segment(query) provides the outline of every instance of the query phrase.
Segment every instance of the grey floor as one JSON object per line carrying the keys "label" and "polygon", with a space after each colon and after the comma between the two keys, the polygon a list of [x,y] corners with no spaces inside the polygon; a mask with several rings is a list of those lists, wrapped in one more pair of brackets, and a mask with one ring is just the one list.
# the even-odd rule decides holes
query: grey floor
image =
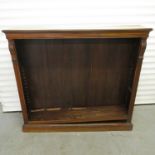
{"label": "grey floor", "polygon": [[0,155],[155,155],[155,105],[145,105],[141,106],[135,106],[133,121],[134,127],[133,131],[115,132],[86,132],[54,133],[23,133],[21,130],[22,123],[22,118],[21,113],[2,113],[0,110]]}

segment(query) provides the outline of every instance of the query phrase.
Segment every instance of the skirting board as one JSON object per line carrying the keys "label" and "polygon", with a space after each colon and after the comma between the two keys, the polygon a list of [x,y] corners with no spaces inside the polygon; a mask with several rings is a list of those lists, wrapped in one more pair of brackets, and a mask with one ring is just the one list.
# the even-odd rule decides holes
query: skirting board
{"label": "skirting board", "polygon": [[126,122],[124,123],[93,123],[87,124],[89,123],[81,124],[27,124],[23,125],[23,131],[26,132],[58,132],[68,132],[72,131],[73,132],[77,132],[82,131],[80,132],[91,131],[125,131],[132,130],[132,123],[128,123]]}

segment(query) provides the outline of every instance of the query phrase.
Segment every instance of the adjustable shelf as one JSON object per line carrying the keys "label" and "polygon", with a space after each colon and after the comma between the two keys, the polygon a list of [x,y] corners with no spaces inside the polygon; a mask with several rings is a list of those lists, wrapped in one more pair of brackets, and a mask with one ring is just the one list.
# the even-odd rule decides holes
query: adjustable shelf
{"label": "adjustable shelf", "polygon": [[14,67],[18,88],[23,114],[24,122],[23,131],[29,132],[32,131],[94,131],[117,130],[132,130],[132,125],[131,120],[141,66],[146,45],[146,40],[151,29],[145,28],[135,29],[88,30],[59,30],[7,30],[3,31],[6,35],[9,42],[9,47]]}

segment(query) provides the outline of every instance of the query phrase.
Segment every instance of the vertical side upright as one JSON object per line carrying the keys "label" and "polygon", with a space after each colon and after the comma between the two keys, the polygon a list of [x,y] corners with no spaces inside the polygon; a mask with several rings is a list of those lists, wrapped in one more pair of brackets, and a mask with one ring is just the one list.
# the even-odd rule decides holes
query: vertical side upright
{"label": "vertical side upright", "polygon": [[141,38],[139,47],[138,52],[138,57],[136,63],[135,69],[134,76],[132,84],[132,89],[130,99],[128,112],[129,118],[128,116],[128,121],[130,122],[132,118],[133,109],[135,101],[136,94],[137,92],[137,88],[140,75],[142,63],[143,61],[143,57],[146,47],[147,43],[146,39],[147,41],[147,38]]}
{"label": "vertical side upright", "polygon": [[18,89],[19,96],[22,109],[23,112],[22,112],[24,120],[24,123],[27,123],[28,121],[28,116],[26,104],[23,90],[22,82],[20,73],[18,61],[16,51],[15,44],[14,40],[8,40],[9,45],[9,49],[10,51],[13,64],[15,74],[16,78],[17,85]]}

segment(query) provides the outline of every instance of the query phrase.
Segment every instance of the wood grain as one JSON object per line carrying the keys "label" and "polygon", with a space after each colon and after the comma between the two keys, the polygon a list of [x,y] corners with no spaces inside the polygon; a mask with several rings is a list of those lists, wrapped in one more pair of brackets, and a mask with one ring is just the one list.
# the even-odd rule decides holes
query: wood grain
{"label": "wood grain", "polygon": [[131,121],[138,82],[144,53],[146,46],[147,37],[152,29],[148,28],[141,29],[85,30],[5,30],[3,31],[9,41],[9,47],[14,67],[23,114],[24,122],[23,131],[27,132],[56,131],[95,131],[128,130],[132,129]]}
{"label": "wood grain", "polygon": [[119,122],[117,123],[95,123],[87,124],[89,123],[81,124],[37,124],[24,124],[23,127],[23,131],[26,132],[76,132],[83,131],[81,132],[96,131],[125,131],[132,130],[132,124],[130,123],[123,123]]}
{"label": "wood grain", "polygon": [[66,40],[62,39],[56,40],[45,40],[41,39],[39,40],[33,39],[34,40],[16,40],[17,53],[21,70],[21,76],[22,76],[27,104],[30,109],[41,108],[46,108],[61,107],[65,108],[82,106],[84,107],[123,104],[128,104],[129,101],[126,101],[126,95],[128,92],[128,79],[132,79],[132,75],[129,70],[133,70],[134,64],[137,58],[137,49],[139,45],[139,39],[82,39]]}
{"label": "wood grain", "polygon": [[7,39],[35,39],[33,38],[40,39],[52,39],[73,38],[142,38],[142,37],[146,38],[148,35],[148,33],[153,29],[149,28],[142,28],[140,29],[113,29],[95,30],[3,30],[3,31],[6,35]]}
{"label": "wood grain", "polygon": [[120,120],[127,120],[128,118],[127,111],[125,107],[120,106],[116,105],[118,106],[107,106],[89,107],[83,107],[79,108],[74,107],[74,108],[65,109],[61,108],[60,110],[52,110],[52,108],[48,109],[42,109],[42,111],[35,111],[31,112],[30,117],[29,123],[42,123],[46,124],[57,123],[69,123],[88,122],[97,122],[101,121]]}

